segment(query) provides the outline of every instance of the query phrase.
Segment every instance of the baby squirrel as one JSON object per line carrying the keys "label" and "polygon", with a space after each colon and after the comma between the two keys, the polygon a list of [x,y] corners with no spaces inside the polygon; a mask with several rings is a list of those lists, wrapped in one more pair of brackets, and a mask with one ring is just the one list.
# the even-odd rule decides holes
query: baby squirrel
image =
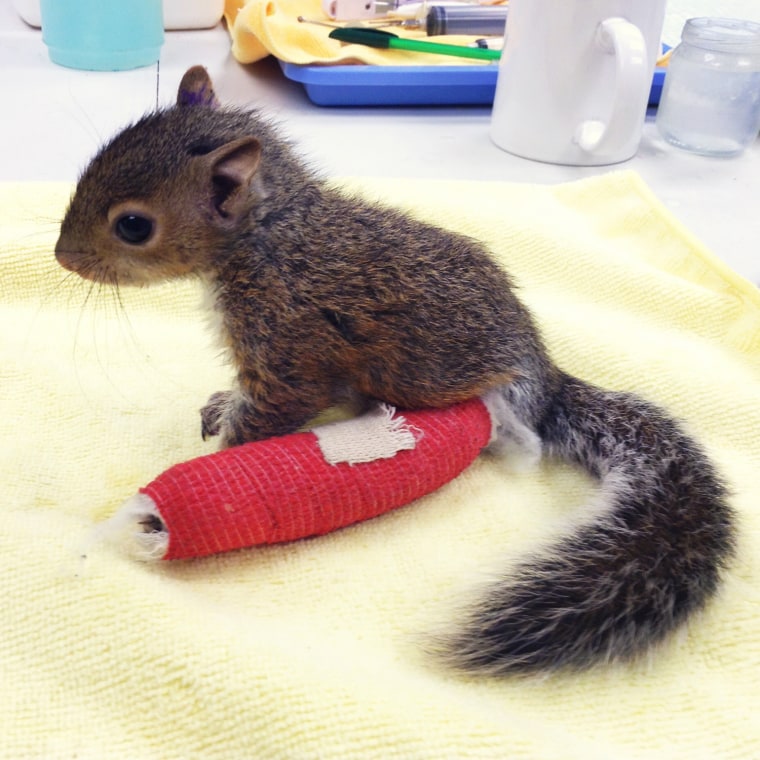
{"label": "baby squirrel", "polygon": [[509,278],[480,242],[424,223],[396,210],[347,195],[314,174],[267,120],[256,112],[220,107],[206,70],[195,66],[184,75],[175,105],[145,116],[106,143],[83,173],[62,223],[54,254],[62,266],[100,284],[139,285],[192,275],[209,287],[237,372],[237,388],[213,394],[201,413],[203,436],[220,434],[223,447],[295,431],[319,413],[350,396],[381,400],[403,408],[441,407],[487,393],[499,409],[499,441],[578,463],[600,481],[605,508],[539,556],[527,560],[483,595],[445,644],[451,664],[465,669],[493,673],[585,667],[601,660],[629,660],[663,638],[711,597],[734,548],[733,518],[723,483],[703,451],[663,411],[633,395],[602,390],[559,369],[549,357],[531,316],[516,296]]}

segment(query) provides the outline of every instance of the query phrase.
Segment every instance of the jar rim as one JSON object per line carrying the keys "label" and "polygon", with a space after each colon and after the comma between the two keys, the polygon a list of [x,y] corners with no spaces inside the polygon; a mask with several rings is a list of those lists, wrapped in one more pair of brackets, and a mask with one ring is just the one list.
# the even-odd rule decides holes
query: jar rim
{"label": "jar rim", "polygon": [[684,26],[681,37],[683,41],[693,45],[714,51],[740,53],[760,53],[760,23],[742,19],[710,17],[689,18]]}

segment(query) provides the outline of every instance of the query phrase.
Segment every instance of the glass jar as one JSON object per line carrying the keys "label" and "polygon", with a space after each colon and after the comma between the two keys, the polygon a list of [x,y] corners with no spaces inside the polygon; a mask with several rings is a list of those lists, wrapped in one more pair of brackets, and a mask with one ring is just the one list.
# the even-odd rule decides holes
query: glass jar
{"label": "glass jar", "polygon": [[681,148],[705,155],[730,156],[740,154],[760,131],[760,24],[743,20],[715,18],[695,18],[687,21],[682,32],[682,42],[674,49],[669,63],[656,119],[657,128],[667,141]]}

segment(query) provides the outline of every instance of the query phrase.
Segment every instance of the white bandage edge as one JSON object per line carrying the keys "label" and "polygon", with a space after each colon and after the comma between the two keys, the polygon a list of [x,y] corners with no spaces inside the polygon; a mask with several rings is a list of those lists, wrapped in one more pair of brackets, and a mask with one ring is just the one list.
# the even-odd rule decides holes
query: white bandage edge
{"label": "white bandage edge", "polygon": [[[138,492],[126,500],[115,514],[94,528],[92,537],[95,542],[104,542],[113,545],[133,559],[148,562],[153,562],[163,559],[168,549],[169,535],[155,502],[147,494]],[[156,530],[157,525],[163,526],[164,530]]]}

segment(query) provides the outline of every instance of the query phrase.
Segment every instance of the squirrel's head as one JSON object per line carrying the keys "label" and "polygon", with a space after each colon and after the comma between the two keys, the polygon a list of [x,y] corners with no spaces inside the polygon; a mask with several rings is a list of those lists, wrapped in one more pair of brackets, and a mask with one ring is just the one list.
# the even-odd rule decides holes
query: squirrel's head
{"label": "squirrel's head", "polygon": [[256,200],[256,176],[262,153],[261,141],[251,134],[251,117],[243,112],[220,108],[207,72],[201,66],[189,69],[180,83],[176,106],[149,115],[122,131],[100,150],[81,176],[62,223],[54,254],[61,265],[85,278],[108,284],[145,284],[191,274],[204,274],[214,269],[210,253],[223,247],[223,240],[234,233],[239,222]]}

